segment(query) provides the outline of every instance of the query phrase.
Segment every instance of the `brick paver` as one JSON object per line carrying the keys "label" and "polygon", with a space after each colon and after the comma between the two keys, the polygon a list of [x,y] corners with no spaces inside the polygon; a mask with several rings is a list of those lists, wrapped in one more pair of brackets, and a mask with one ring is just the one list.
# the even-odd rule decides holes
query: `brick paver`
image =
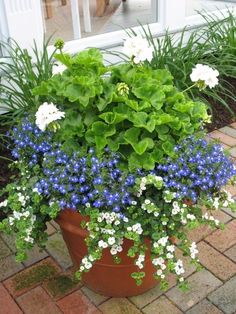
{"label": "brick paver", "polygon": [[18,273],[14,276],[4,281],[4,284],[11,293],[12,295],[17,296],[18,296],[24,293],[30,289],[42,283],[46,280],[49,280],[54,277],[61,271],[57,264],[50,258],[48,258]]}
{"label": "brick paver", "polygon": [[51,299],[48,295],[42,288],[43,287],[36,287],[23,295],[17,298],[17,302],[25,314],[60,314],[62,313],[57,306]]}
{"label": "brick paver", "polygon": [[214,305],[207,300],[206,299],[197,304],[185,313],[188,314],[223,314],[223,312]]}
{"label": "brick paver", "polygon": [[235,245],[229,249],[228,250],[223,253],[232,260],[233,260],[236,265],[236,245]]}
{"label": "brick paver", "polygon": [[81,291],[76,291],[69,295],[58,301],[57,304],[63,313],[67,314],[96,314],[101,313],[89,300]]}
{"label": "brick paver", "polygon": [[216,139],[220,140],[223,143],[229,146],[236,146],[236,139],[217,130],[215,131],[214,131],[210,133],[209,134],[210,137]]}
{"label": "brick paver", "polygon": [[[107,314],[178,314],[182,313],[191,314],[236,314],[236,277],[235,273],[236,261],[236,214],[223,207],[223,210],[214,211],[215,218],[226,224],[225,230],[216,230],[203,226],[189,232],[190,239],[198,243],[200,260],[203,266],[203,270],[196,273],[193,266],[187,266],[185,257],[186,276],[189,282],[190,290],[182,293],[176,285],[176,281],[173,274],[169,276],[170,284],[168,291],[160,291],[159,285],[142,295],[128,298],[111,298],[97,294],[74,280],[71,267],[72,263],[65,244],[60,233],[58,224],[53,221],[47,224],[47,232],[49,236],[49,241],[47,247],[47,252],[39,252],[37,248],[30,252],[30,259],[23,263],[15,263],[15,251],[14,236],[0,235],[0,314],[16,314],[20,313],[27,314],[52,314],[56,313],[73,314],[96,314],[100,313]],[[211,139],[219,138],[224,148],[228,149],[231,155],[236,158],[236,122],[229,126],[211,133]],[[40,266],[50,260],[57,271],[53,274],[49,271],[44,272]],[[226,188],[236,199],[236,187],[227,186]],[[40,270],[35,273],[32,269]],[[48,253],[51,257],[46,257]],[[59,266],[63,267],[64,271]]]}
{"label": "brick paver", "polygon": [[23,265],[22,264],[15,261],[15,255],[11,255],[4,258],[0,259],[0,266],[1,264],[0,271],[0,281],[1,281],[13,275],[22,269],[23,269]]}
{"label": "brick paver", "polygon": [[221,287],[217,289],[217,290],[210,294],[209,299],[211,301],[225,313],[228,314],[235,314],[236,312],[236,276],[235,276],[227,282]]}
{"label": "brick paver", "polygon": [[141,314],[142,312],[135,307],[128,299],[124,298],[112,298],[107,301],[103,303],[99,306],[100,311],[104,314]]}
{"label": "brick paver", "polygon": [[217,230],[210,235],[206,238],[206,241],[216,248],[218,250],[222,252],[223,252],[228,249],[232,246],[236,244],[236,220],[234,220],[226,224],[225,230]]}
{"label": "brick paver", "polygon": [[50,255],[56,260],[61,267],[65,270],[72,266],[73,265],[65,243],[63,239],[61,234],[59,232],[57,233],[56,233],[51,236],[50,237],[47,243],[47,250]]}
{"label": "brick paver", "polygon": [[0,237],[0,259],[8,256],[12,254],[10,253],[12,253],[10,249],[2,239]]}
{"label": "brick paver", "polygon": [[207,270],[203,270],[190,276],[188,279],[190,289],[186,292],[182,292],[178,287],[175,287],[166,293],[169,299],[176,303],[179,308],[184,311],[188,310],[190,308],[203,299],[211,292],[221,285],[223,283],[214,276]]}
{"label": "brick paver", "polygon": [[6,313],[13,314],[21,314],[22,312],[21,310],[16,303],[9,293],[3,286],[4,285],[0,284],[0,314],[8,314]]}
{"label": "brick paver", "polygon": [[225,127],[219,129],[219,131],[225,134],[230,136],[231,137],[236,138],[236,130],[233,128],[229,126],[225,126]]}
{"label": "brick paver", "polygon": [[154,314],[152,313],[159,314],[164,314],[162,313],[169,314],[179,314],[184,313],[180,310],[164,296],[162,296],[144,308],[143,311],[146,314]]}
{"label": "brick paver", "polygon": [[82,292],[97,306],[104,302],[105,301],[109,299],[110,298],[96,293],[91,290],[85,286],[81,288]]}
{"label": "brick paver", "polygon": [[236,272],[236,264],[234,263],[216,250],[206,243],[202,241],[198,245],[199,253],[199,257],[201,264],[209,270],[218,278],[224,281],[228,279],[233,276]]}
{"label": "brick paver", "polygon": [[49,255],[44,251],[40,250],[36,245],[33,249],[28,252],[27,251],[28,258],[22,263],[27,267],[32,265],[47,257]]}

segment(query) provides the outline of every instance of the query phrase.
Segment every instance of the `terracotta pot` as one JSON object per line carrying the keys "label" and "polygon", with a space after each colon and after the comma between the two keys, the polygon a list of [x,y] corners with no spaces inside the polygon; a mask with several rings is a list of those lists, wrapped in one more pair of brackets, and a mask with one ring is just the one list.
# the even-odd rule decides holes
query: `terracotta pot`
{"label": "terracotta pot", "polygon": [[[150,254],[147,253],[144,269],[141,271],[145,271],[146,275],[141,286],[137,286],[134,280],[131,276],[132,272],[138,271],[138,267],[134,265],[134,259],[127,256],[127,252],[133,242],[125,239],[123,245],[123,251],[118,255],[123,261],[118,265],[113,262],[112,256],[108,249],[103,250],[103,255],[101,259],[95,263],[91,270],[83,275],[83,284],[95,292],[108,296],[117,297],[125,297],[138,295],[144,293],[158,284],[158,281],[153,276],[155,269],[152,264],[150,258]],[[88,220],[88,218],[68,209],[62,211],[56,221],[59,224],[62,231],[63,237],[67,246],[72,259],[75,265],[79,266],[82,259],[87,253],[87,248],[84,240],[87,236],[88,232],[80,227],[81,220]],[[149,241],[147,240],[147,245],[149,245]]]}

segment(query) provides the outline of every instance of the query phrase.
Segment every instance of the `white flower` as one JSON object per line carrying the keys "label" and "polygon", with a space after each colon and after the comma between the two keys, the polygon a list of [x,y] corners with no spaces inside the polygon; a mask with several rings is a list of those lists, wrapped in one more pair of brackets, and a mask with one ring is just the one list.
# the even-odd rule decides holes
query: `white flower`
{"label": "white flower", "polygon": [[8,200],[4,200],[6,201],[0,202],[0,207],[6,207],[8,203]]}
{"label": "white flower", "polygon": [[34,242],[34,239],[28,235],[29,236],[27,236],[23,239],[27,242],[32,243]]}
{"label": "white flower", "polygon": [[117,249],[113,247],[110,249],[110,253],[113,255],[116,255],[117,253]]}
{"label": "white flower", "polygon": [[12,225],[14,224],[14,220],[16,220],[12,217],[8,217],[10,218],[7,220],[9,220],[9,224]]}
{"label": "white flower", "polygon": [[190,77],[192,81],[192,82],[196,82],[201,83],[203,82],[205,86],[209,86],[211,88],[215,87],[218,83],[218,79],[219,73],[217,70],[215,70],[207,65],[199,64],[197,64],[193,69],[191,74]]}
{"label": "white flower", "polygon": [[149,45],[148,41],[139,35],[138,36],[132,37],[129,38],[124,41],[124,52],[128,57],[133,58],[133,62],[136,64],[146,60],[150,62],[151,61],[153,57],[153,53],[154,49]]}
{"label": "white flower", "polygon": [[65,117],[65,112],[59,111],[59,110],[53,103],[47,104],[49,103],[45,102],[38,108],[38,110],[35,115],[36,119],[36,124],[39,128],[41,131],[45,131],[47,126],[52,122],[60,119]]}
{"label": "white flower", "polygon": [[84,264],[86,265],[84,265],[86,269],[88,269],[92,268],[92,263],[88,262],[86,263]]}
{"label": "white flower", "polygon": [[98,242],[98,246],[101,248],[107,248],[108,246],[108,245],[105,241],[101,240]]}
{"label": "white flower", "polygon": [[156,273],[159,277],[160,276],[162,275],[162,270],[160,269],[159,270],[158,269]]}
{"label": "white flower", "polygon": [[167,253],[166,257],[169,259],[173,258],[173,254],[169,253]]}
{"label": "white flower", "polygon": [[183,263],[182,260],[177,260],[177,262],[175,264],[175,271],[177,275],[180,275],[184,273],[185,271],[183,267]]}
{"label": "white flower", "polygon": [[213,201],[213,206],[215,209],[219,209],[219,198],[217,197],[215,197]]}
{"label": "white flower", "polygon": [[20,212],[14,211],[13,210],[13,215],[15,219],[20,220],[20,219],[22,215]]}
{"label": "white flower", "polygon": [[175,250],[175,246],[173,245],[168,245],[166,248],[168,252],[169,252],[173,253]]}
{"label": "white flower", "polygon": [[196,219],[195,215],[191,214],[187,214],[186,218],[192,221]]}
{"label": "white flower", "polygon": [[115,242],[115,238],[113,237],[109,237],[108,239],[108,243],[109,245],[113,245]]}
{"label": "white flower", "polygon": [[40,194],[37,188],[33,188],[33,190],[32,191],[36,193]]}
{"label": "white flower", "polygon": [[167,237],[163,237],[158,240],[158,243],[163,246],[167,246],[166,245],[168,241],[168,235]]}
{"label": "white flower", "polygon": [[196,257],[196,255],[198,252],[197,246],[195,242],[192,242],[192,243],[189,249],[190,251],[190,255],[192,259],[195,259]]}
{"label": "white flower", "polygon": [[54,64],[52,70],[52,74],[54,75],[59,74],[66,70],[68,68],[63,64],[61,64],[57,65],[59,64]]}

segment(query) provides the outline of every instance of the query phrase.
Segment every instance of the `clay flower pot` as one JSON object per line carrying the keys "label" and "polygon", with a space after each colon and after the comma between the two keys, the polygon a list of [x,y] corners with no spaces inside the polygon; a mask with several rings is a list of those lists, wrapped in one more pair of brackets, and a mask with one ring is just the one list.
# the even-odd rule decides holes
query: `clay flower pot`
{"label": "clay flower pot", "polygon": [[[109,251],[109,249],[104,249],[102,258],[98,261],[97,261],[89,272],[83,275],[83,284],[94,291],[103,295],[115,297],[125,297],[138,295],[144,293],[158,284],[158,281],[153,276],[155,269],[151,263],[150,254],[147,254],[145,262],[145,267],[141,270],[146,273],[142,285],[137,286],[134,279],[131,277],[131,273],[138,271],[138,267],[134,265],[134,259],[127,256],[128,250],[133,243],[129,240],[124,239],[123,250],[119,255],[122,260],[121,264],[115,264]],[[82,229],[80,224],[82,220],[88,220],[87,217],[83,216],[76,212],[68,209],[62,211],[56,221],[60,226],[64,239],[72,259],[75,265],[79,266],[82,259],[87,253],[87,247],[84,241],[88,234],[86,230]]]}

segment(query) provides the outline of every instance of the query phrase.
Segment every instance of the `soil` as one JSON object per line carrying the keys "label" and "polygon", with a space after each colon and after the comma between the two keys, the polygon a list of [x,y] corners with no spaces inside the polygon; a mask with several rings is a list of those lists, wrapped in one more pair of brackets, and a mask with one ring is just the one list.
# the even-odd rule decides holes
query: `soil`
{"label": "soil", "polygon": [[[209,101],[213,110],[212,115],[213,119],[211,124],[207,125],[207,130],[210,132],[216,129],[218,129],[227,125],[231,124],[231,123],[236,121],[236,103],[231,99],[227,98],[224,99],[230,108],[235,114],[235,115],[231,114],[224,106],[211,99],[206,99]],[[227,79],[227,80],[232,86],[232,93],[236,94],[236,79]]]}
{"label": "soil", "polygon": [[[227,103],[232,110],[234,113],[235,111],[235,116],[229,113],[229,112],[226,108],[215,101],[211,99],[207,99],[212,105],[213,110],[212,114],[213,118],[213,122],[212,123],[207,125],[207,128],[208,132],[215,130],[230,124],[235,121],[236,121],[236,103],[234,102],[230,99],[225,99]],[[9,150],[7,148],[3,143],[0,143],[0,190],[10,181],[10,177],[14,174],[13,171],[8,168],[10,162],[4,159],[1,159],[1,156],[6,158],[10,158],[11,160],[11,155]],[[230,80],[230,82],[235,88],[235,95],[236,93],[236,80]],[[6,133],[7,129],[6,128],[4,129],[0,127],[0,134],[2,134]],[[2,217],[3,219],[4,214],[0,211],[0,221]],[[3,198],[0,197],[0,202]]]}

